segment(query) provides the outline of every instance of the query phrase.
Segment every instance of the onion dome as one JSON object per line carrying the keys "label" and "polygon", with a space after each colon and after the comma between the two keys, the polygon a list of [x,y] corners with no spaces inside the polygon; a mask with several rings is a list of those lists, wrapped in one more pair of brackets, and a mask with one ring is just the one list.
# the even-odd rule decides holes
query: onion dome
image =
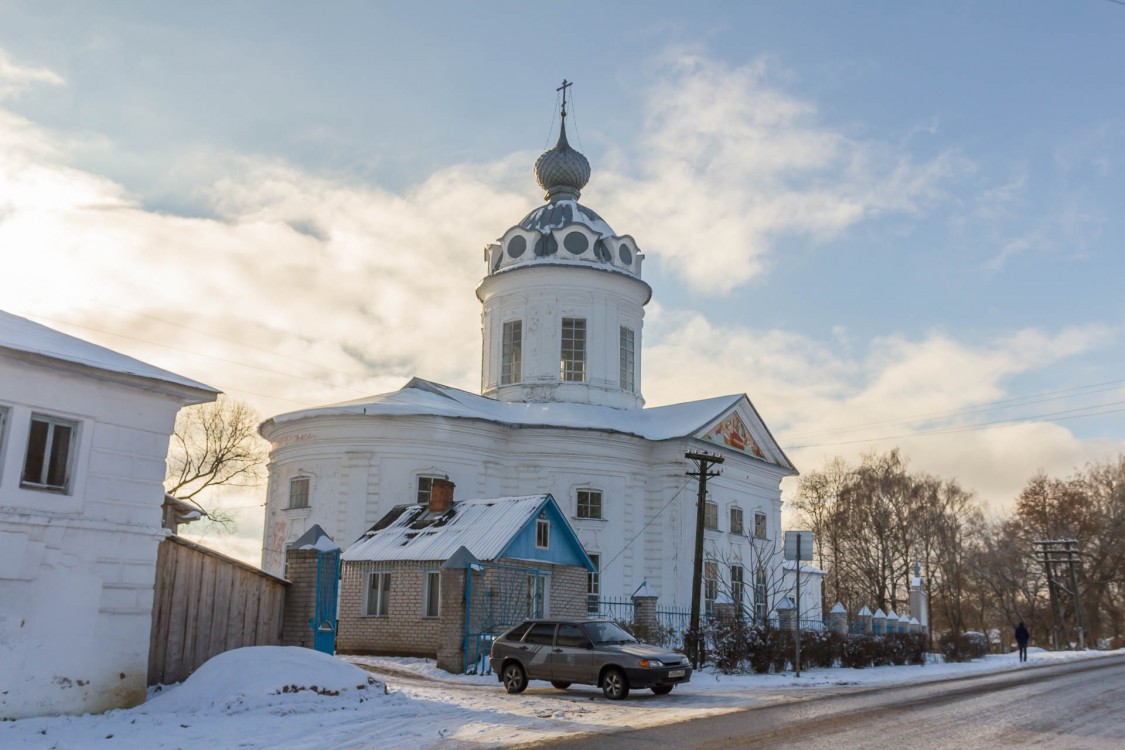
{"label": "onion dome", "polygon": [[566,198],[578,199],[581,190],[589,181],[591,174],[590,164],[584,155],[570,146],[567,140],[565,129],[565,111],[561,126],[559,140],[553,148],[543,153],[535,163],[534,173],[537,183],[546,191],[545,200],[550,201]]}

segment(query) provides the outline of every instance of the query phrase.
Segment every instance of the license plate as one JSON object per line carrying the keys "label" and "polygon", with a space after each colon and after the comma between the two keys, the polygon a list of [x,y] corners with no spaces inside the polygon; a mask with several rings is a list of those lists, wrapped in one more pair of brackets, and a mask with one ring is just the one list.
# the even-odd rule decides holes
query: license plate
{"label": "license plate", "polygon": [[682,669],[677,670],[672,670],[668,672],[668,678],[675,678],[682,677],[686,674],[686,670]]}

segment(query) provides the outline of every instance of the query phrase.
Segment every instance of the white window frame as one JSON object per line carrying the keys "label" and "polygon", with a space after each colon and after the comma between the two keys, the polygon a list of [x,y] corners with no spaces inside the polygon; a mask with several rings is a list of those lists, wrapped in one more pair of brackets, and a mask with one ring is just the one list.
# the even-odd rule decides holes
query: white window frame
{"label": "white window frame", "polygon": [[428,571],[423,571],[424,581],[423,591],[422,614],[422,618],[438,618],[441,614],[441,596],[440,571],[432,570]]}
{"label": "white window frame", "polygon": [[522,320],[517,319],[504,322],[502,326],[502,338],[500,384],[507,385],[522,382]]}
{"label": "white window frame", "polygon": [[635,330],[626,326],[620,326],[619,341],[619,384],[622,389],[629,392],[635,392],[636,388],[635,375],[636,364],[635,355]]}
{"label": "white window frame", "polygon": [[744,599],[745,577],[745,570],[743,566],[739,564],[732,564],[730,567],[730,575],[731,587],[730,597],[736,608],[736,612],[741,612]]}
{"label": "white window frame", "polygon": [[[391,580],[391,571],[383,570],[367,572],[367,584],[365,588],[365,600],[364,615],[370,617],[389,617],[390,592]],[[373,580],[378,580],[378,586],[373,586]],[[375,603],[372,602],[373,589],[375,594]]]}
{"label": "white window frame", "polygon": [[0,483],[3,479],[3,471],[6,440],[6,432],[9,419],[10,409],[6,406],[0,404]]}
{"label": "white window frame", "polygon": [[[442,474],[420,473],[416,475],[415,486],[415,502],[420,505],[428,505],[432,494],[432,488],[433,480],[440,479],[447,479],[447,476]],[[423,487],[424,482],[427,486]]]}
{"label": "white window frame", "polygon": [[[585,519],[600,520],[604,518],[603,511],[603,504],[604,494],[600,489],[586,488],[581,488],[576,490],[576,518],[581,519]],[[596,514],[592,512],[595,508],[594,503],[596,495]],[[583,497],[585,494],[585,515]]]}
{"label": "white window frame", "polygon": [[[303,474],[291,478],[289,484],[289,494],[287,508],[289,510],[301,510],[310,508],[311,488],[311,476]],[[296,484],[304,482],[304,489],[303,496],[304,500],[303,504],[294,504],[294,497],[301,497],[301,493],[295,494],[294,490]]]}
{"label": "white window frame", "polygon": [[[550,577],[543,574],[529,574],[527,578],[528,583],[527,594],[527,609],[529,616],[544,618],[550,617],[549,609],[550,605],[549,596],[550,589],[549,585]],[[536,603],[540,606],[535,607]]]}
{"label": "white window frame", "polygon": [[706,530],[719,531],[718,518],[718,503],[710,501],[705,501],[704,512],[704,527]]}
{"label": "white window frame", "polygon": [[587,322],[585,318],[567,317],[562,319],[560,329],[561,334],[560,353],[560,380],[564,382],[586,382],[587,346]]}
{"label": "white window frame", "polygon": [[754,537],[757,539],[768,539],[768,522],[766,514],[757,510],[754,514]]}
{"label": "white window frame", "polygon": [[756,574],[755,578],[754,593],[754,606],[755,620],[756,624],[760,624],[764,623],[768,612],[767,591],[768,583],[765,571],[759,569]]}
{"label": "white window frame", "polygon": [[537,549],[549,549],[550,543],[550,520],[543,511],[537,519],[536,526],[536,532],[535,545]]}
{"label": "white window frame", "polygon": [[704,606],[705,614],[709,615],[713,613],[718,593],[719,573],[719,563],[715,560],[705,560],[703,574],[703,588]]}
{"label": "white window frame", "polygon": [[600,553],[596,552],[586,552],[594,566],[596,571],[587,573],[587,615],[600,613]]}
{"label": "white window frame", "polygon": [[743,510],[740,506],[734,505],[730,507],[730,526],[729,531],[733,534],[742,534],[744,531],[744,514]]}
{"label": "white window frame", "polygon": [[[64,494],[70,494],[76,458],[80,423],[75,420],[34,412],[31,416],[28,426],[28,438],[23,465],[20,477],[20,488]],[[53,457],[55,431],[57,427],[67,427],[70,431],[67,447],[66,465],[63,470],[64,478],[61,484],[48,483],[51,463]],[[37,422],[47,424],[47,430],[39,474],[39,481],[28,481],[27,476],[28,462],[31,457],[31,432]]]}

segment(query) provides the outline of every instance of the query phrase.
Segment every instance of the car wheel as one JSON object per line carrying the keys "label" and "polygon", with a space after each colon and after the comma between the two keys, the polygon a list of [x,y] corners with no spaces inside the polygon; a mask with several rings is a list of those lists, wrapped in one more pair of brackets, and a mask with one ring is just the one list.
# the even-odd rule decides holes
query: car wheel
{"label": "car wheel", "polygon": [[657,695],[666,695],[670,693],[673,689],[673,685],[658,685],[651,688],[652,692]]}
{"label": "car wheel", "polygon": [[526,673],[520,664],[513,662],[505,666],[502,673],[502,680],[506,691],[510,694],[517,694],[522,692],[526,689],[528,682]]}
{"label": "car wheel", "polygon": [[556,688],[560,690],[564,690],[568,688],[572,683],[568,681],[551,681],[551,685]]}
{"label": "car wheel", "polygon": [[626,676],[620,669],[612,668],[605,672],[602,679],[602,687],[604,695],[610,700],[623,700],[629,695],[629,688]]}

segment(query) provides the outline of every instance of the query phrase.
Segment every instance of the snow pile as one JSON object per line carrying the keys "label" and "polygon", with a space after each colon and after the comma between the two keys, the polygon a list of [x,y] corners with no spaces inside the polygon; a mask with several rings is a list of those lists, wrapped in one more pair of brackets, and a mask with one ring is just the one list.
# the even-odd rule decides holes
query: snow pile
{"label": "snow pile", "polygon": [[236,649],[213,657],[180,685],[160,688],[148,702],[135,710],[148,714],[175,714],[264,712],[279,714],[338,708],[365,702],[368,698],[386,695],[385,685],[362,669],[325,654],[305,648],[265,646]]}

